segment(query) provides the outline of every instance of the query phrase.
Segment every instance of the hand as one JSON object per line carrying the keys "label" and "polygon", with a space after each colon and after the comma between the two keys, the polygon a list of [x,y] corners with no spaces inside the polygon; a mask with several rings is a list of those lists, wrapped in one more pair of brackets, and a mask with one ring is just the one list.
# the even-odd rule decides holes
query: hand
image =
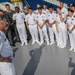
{"label": "hand", "polygon": [[27,26],[28,31],[29,30],[29,26]]}
{"label": "hand", "polygon": [[49,26],[52,28],[52,22]]}
{"label": "hand", "polygon": [[69,33],[72,33],[71,29],[70,31],[69,29]]}
{"label": "hand", "polygon": [[4,58],[5,62],[9,62],[7,63],[12,62],[12,59],[10,55],[8,58]]}
{"label": "hand", "polygon": [[39,27],[42,29],[43,27],[43,25]]}
{"label": "hand", "polygon": [[60,30],[56,29],[58,33],[60,32],[58,31]]}

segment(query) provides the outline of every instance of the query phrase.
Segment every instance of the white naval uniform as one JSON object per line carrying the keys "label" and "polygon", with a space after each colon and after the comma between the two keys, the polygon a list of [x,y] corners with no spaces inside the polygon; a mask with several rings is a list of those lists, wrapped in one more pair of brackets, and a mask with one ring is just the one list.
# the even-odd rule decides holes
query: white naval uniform
{"label": "white naval uniform", "polygon": [[68,13],[68,11],[64,6],[61,10],[61,13],[64,14],[65,18],[64,17],[64,21],[66,21],[66,17]]}
{"label": "white naval uniform", "polygon": [[[41,30],[40,27],[38,27],[40,36],[40,40],[42,44],[44,42],[43,38],[44,40],[44,36],[45,36],[45,40],[46,40],[48,44],[49,42],[49,40],[47,32],[46,26],[45,24]],[[45,20],[47,20],[46,16],[43,12],[42,14],[37,14],[37,20],[40,26],[42,25]],[[43,34],[44,34],[44,35],[43,36]]]}
{"label": "white naval uniform", "polygon": [[[59,14],[56,15],[56,20],[58,23],[58,28],[59,32],[58,35],[58,39],[57,44],[61,46],[65,47],[67,43],[67,39],[65,38],[67,38],[66,34],[67,28],[65,23],[63,19],[63,21],[60,20]],[[61,14],[64,19],[65,17],[65,15],[63,14]]]}
{"label": "white naval uniform", "polygon": [[[73,33],[69,33],[70,44],[71,48],[75,49],[75,29],[71,32]],[[75,19],[72,15],[72,17],[68,17],[67,22],[68,26],[69,24],[69,29],[71,30],[75,24]]]}
{"label": "white naval uniform", "polygon": [[39,9],[33,11],[35,12],[33,13],[38,14],[39,13],[38,10]]}
{"label": "white naval uniform", "polygon": [[[0,33],[0,54],[5,58],[9,57],[10,55],[13,60],[13,53],[12,48],[11,48],[9,43],[5,35],[1,30]],[[14,64],[13,62],[9,63],[5,62],[0,62],[0,75],[16,75]]]}
{"label": "white naval uniform", "polygon": [[[51,43],[52,43],[56,42],[54,40],[54,33],[56,37],[56,41],[58,39],[57,36],[56,26],[57,25],[53,24],[52,27],[48,26],[49,28],[49,35]],[[49,23],[54,23],[52,22],[56,21],[56,12],[54,10],[53,12],[48,14],[47,17],[47,18],[49,22]]]}
{"label": "white naval uniform", "polygon": [[[46,18],[49,13],[49,10],[47,9],[46,10],[43,9],[42,12],[45,13],[46,16]],[[49,26],[48,23],[46,23],[47,31],[49,33]],[[50,35],[48,34],[48,35]]]}
{"label": "white naval uniform", "polygon": [[49,12],[49,10],[48,9],[44,10],[44,9],[41,11],[47,15]]}
{"label": "white naval uniform", "polygon": [[26,20],[24,20],[25,18],[25,14],[22,12],[17,13],[13,14],[13,20],[16,20],[16,25],[19,35],[20,39],[22,43],[27,43],[27,38],[26,29],[24,21]]}
{"label": "white naval uniform", "polygon": [[32,15],[28,14],[26,17],[26,22],[28,22],[29,26],[29,30],[31,34],[33,42],[34,42],[37,41],[35,42],[39,41],[38,36],[38,31],[36,22],[36,18],[37,18],[36,14],[32,13]]}

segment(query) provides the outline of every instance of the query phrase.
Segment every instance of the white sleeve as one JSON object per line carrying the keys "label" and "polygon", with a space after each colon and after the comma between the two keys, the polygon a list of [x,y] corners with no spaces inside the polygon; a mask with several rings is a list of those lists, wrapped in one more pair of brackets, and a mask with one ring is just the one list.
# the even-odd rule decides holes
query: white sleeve
{"label": "white sleeve", "polygon": [[23,13],[24,20],[26,18],[25,14]]}
{"label": "white sleeve", "polygon": [[66,8],[65,15],[69,14],[68,13],[68,10]]}
{"label": "white sleeve", "polygon": [[40,16],[36,15],[36,20],[38,21],[39,18],[38,17]]}
{"label": "white sleeve", "polygon": [[49,15],[47,13],[46,17],[48,21],[49,19]]}
{"label": "white sleeve", "polygon": [[45,13],[44,18],[44,20],[47,20],[47,17]]}
{"label": "white sleeve", "polygon": [[73,23],[75,26],[75,17]]}
{"label": "white sleeve", "polygon": [[37,22],[37,15],[35,13],[35,19]]}
{"label": "white sleeve", "polygon": [[27,23],[28,19],[28,16],[26,16],[25,20]]}
{"label": "white sleeve", "polygon": [[14,13],[12,19],[15,20],[16,20],[15,14]]}

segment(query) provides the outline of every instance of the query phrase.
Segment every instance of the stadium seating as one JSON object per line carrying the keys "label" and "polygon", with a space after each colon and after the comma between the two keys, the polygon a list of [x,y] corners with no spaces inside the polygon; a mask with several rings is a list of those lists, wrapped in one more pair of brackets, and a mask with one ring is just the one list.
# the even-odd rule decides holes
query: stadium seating
{"label": "stadium seating", "polygon": [[[27,0],[27,1],[32,8],[35,9],[36,9],[36,4],[38,3],[42,5],[45,4],[50,5],[48,4],[53,4],[54,8],[56,9],[57,6],[59,6],[59,2],[62,0]],[[65,7],[68,7],[70,4],[75,2],[75,0],[63,0],[65,4]],[[22,1],[24,2],[25,0]],[[25,6],[25,3],[24,4]]]}

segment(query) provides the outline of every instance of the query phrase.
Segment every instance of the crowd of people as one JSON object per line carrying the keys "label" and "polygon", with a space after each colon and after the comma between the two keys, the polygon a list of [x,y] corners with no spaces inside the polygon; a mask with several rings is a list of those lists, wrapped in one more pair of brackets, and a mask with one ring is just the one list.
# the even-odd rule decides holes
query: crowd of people
{"label": "crowd of people", "polygon": [[20,9],[17,5],[15,8],[15,11],[13,11],[10,9],[10,5],[8,4],[5,5],[6,9],[6,11],[4,11],[0,10],[0,15],[3,15],[4,14],[6,18],[7,24],[5,30],[3,30],[3,31],[8,39],[10,43],[11,46],[15,46],[15,42],[21,42],[21,46],[26,45],[28,45],[28,40],[32,38],[32,43],[33,45],[36,41],[39,45],[42,45],[44,42],[45,40],[47,43],[47,45],[53,45],[55,42],[56,39],[57,46],[60,48],[65,48],[67,44],[68,35],[69,35],[70,45],[71,46],[70,51],[74,50],[75,53],[75,50],[75,24],[74,25],[75,17],[75,5],[74,3],[70,4],[70,6],[69,11],[66,7],[65,9],[64,2],[62,1],[61,0],[59,8],[58,6],[56,10],[56,12],[54,9],[52,5],[47,6],[46,4],[43,5],[43,9],[42,6],[39,4],[37,4],[37,8],[38,9],[34,10],[30,7],[24,6],[24,11],[20,11]]}
{"label": "crowd of people", "polygon": [[39,4],[37,4],[37,10],[32,11],[34,10],[30,7],[24,6],[24,11],[20,11],[20,9],[17,5],[15,8],[15,11],[13,11],[10,9],[10,5],[8,4],[5,5],[6,9],[6,11],[4,11],[0,10],[0,75],[16,75],[13,59],[13,52],[11,46],[15,46],[15,42],[21,42],[21,46],[26,45],[28,45],[28,40],[32,38],[32,44],[35,44],[35,42],[39,44],[40,45],[42,45],[46,40],[48,46],[49,45],[53,45],[56,41],[57,46],[60,48],[65,48],[67,45],[67,40],[71,42],[70,43],[71,48],[68,50],[75,52],[75,5],[73,2],[70,6],[69,11],[68,9],[64,7],[64,2],[62,2],[61,0],[59,8],[58,6],[56,10],[56,12],[51,4],[50,6],[49,4],[48,9],[46,4],[43,5],[43,9],[42,6]]}

